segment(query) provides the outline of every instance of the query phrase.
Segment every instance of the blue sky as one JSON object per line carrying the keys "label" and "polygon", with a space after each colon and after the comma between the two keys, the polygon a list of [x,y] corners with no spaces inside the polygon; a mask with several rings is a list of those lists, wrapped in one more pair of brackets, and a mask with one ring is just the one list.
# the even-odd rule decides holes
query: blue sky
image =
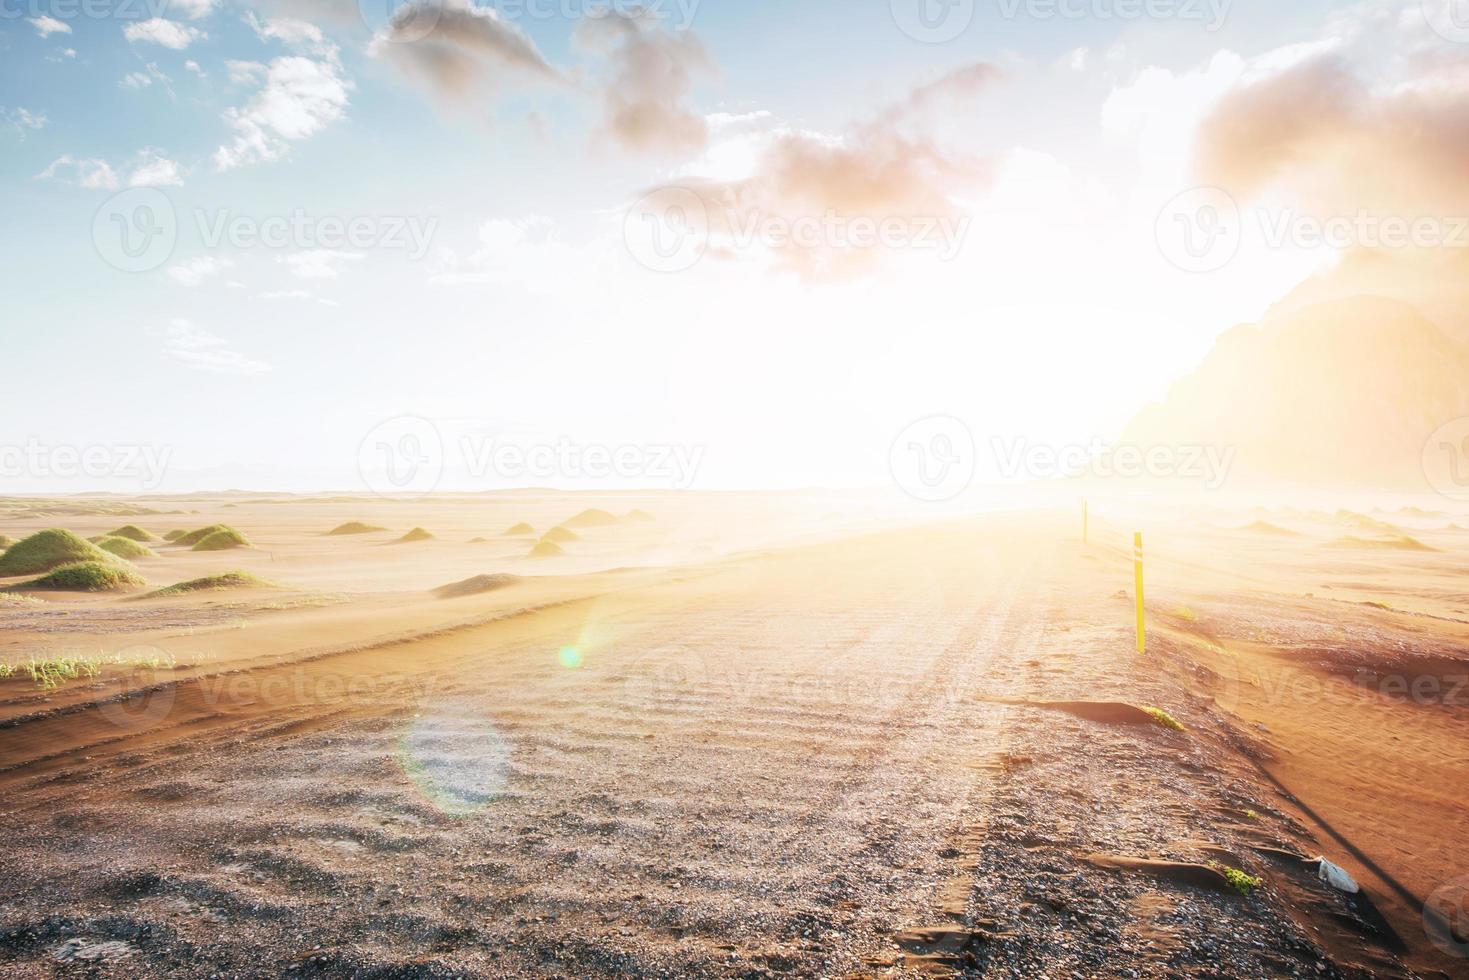
{"label": "blue sky", "polygon": [[[1061,0],[1066,16],[1039,0],[982,0],[956,38],[928,44],[899,29],[908,2],[697,2],[686,25],[676,5],[596,21],[446,0],[426,39],[343,0],[243,3],[230,0],[93,0],[96,17],[79,14],[80,0],[0,1],[0,288],[4,289],[6,403],[0,443],[167,445],[170,489],[249,485],[286,489],[358,487],[357,446],[375,425],[405,414],[431,419],[447,433],[492,432],[508,439],[697,444],[706,448],[701,487],[868,483],[879,478],[891,434],[925,414],[954,413],[978,431],[1056,440],[1114,436],[1233,323],[1254,318],[1333,256],[1251,252],[1206,281],[1161,260],[1151,228],[1161,202],[1200,183],[1193,152],[1212,106],[1261,76],[1330,49],[1374,85],[1402,82],[1390,52],[1426,37],[1418,4],[1234,1],[1209,31],[1190,0],[1152,0],[1173,14],[1139,17],[1127,0]],[[939,260],[917,247],[870,250],[824,239],[816,249],[736,241],[738,228],[712,231],[708,257],[688,271],[651,270],[627,241],[625,218],[651,190],[693,187],[705,203],[734,194],[785,222],[858,212],[963,228],[962,249]],[[167,259],[139,272],[116,269],[94,238],[98,210],[138,188],[162,196],[179,229]],[[317,230],[276,246],[205,239],[217,221],[256,227],[296,216],[370,225],[369,244],[322,247]],[[88,489],[87,482],[10,477],[17,489]],[[1375,38],[1362,26],[1388,15],[1402,36]],[[392,244],[405,223],[424,233],[421,250]]]}

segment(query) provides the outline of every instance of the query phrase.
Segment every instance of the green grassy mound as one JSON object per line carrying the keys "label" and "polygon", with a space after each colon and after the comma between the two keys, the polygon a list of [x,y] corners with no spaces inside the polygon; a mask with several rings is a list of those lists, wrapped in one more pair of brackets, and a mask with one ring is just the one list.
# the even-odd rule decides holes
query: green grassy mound
{"label": "green grassy mound", "polygon": [[1385,538],[1364,538],[1357,536],[1346,536],[1333,542],[1328,546],[1340,548],[1377,549],[1413,551],[1438,551],[1415,538],[1404,535]]}
{"label": "green grassy mound", "polygon": [[60,529],[49,529],[37,533],[11,546],[0,557],[0,577],[45,573],[62,566],[80,562],[111,562],[114,556],[68,531]]}
{"label": "green grassy mound", "polygon": [[223,531],[238,534],[240,533],[228,525],[222,524],[215,524],[187,532],[174,539],[174,543],[184,546],[192,547],[214,534]]}
{"label": "green grassy mound", "polygon": [[517,576],[506,574],[491,574],[478,576],[437,588],[432,593],[441,598],[456,598],[477,595],[499,590],[513,585],[520,581]]}
{"label": "green grassy mound", "polygon": [[96,542],[98,547],[120,558],[128,560],[156,557],[156,553],[151,549],[130,538],[114,536],[107,536]]}
{"label": "green grassy mound", "polygon": [[398,543],[410,543],[423,541],[434,540],[434,535],[421,527],[416,527],[398,539]]}
{"label": "green grassy mound", "polygon": [[554,528],[542,536],[541,540],[559,544],[569,543],[575,541],[580,540],[580,536],[563,526]]}
{"label": "green grassy mound", "polygon": [[344,536],[374,533],[387,532],[387,528],[354,521],[343,524],[328,532],[328,536]]}
{"label": "green grassy mound", "polygon": [[0,533],[0,552],[4,551],[12,546],[16,543],[15,539]]}
{"label": "green grassy mound", "polygon": [[132,524],[127,524],[111,532],[106,536],[124,538],[139,543],[146,543],[157,540],[156,536]]}
{"label": "green grassy mound", "polygon": [[503,536],[509,537],[528,536],[536,534],[536,529],[528,523],[523,522],[515,525],[504,532]]}
{"label": "green grassy mound", "polygon": [[604,510],[596,509],[589,509],[582,512],[565,522],[567,527],[597,527],[614,525],[618,523],[616,516]]}
{"label": "green grassy mound", "polygon": [[104,592],[146,587],[147,581],[129,568],[113,562],[83,561],[56,568],[42,577],[16,587],[22,590],[38,590],[84,592]]}
{"label": "green grassy mound", "polygon": [[556,543],[543,539],[531,550],[529,557],[536,558],[548,558],[561,556],[565,554],[564,550]]}
{"label": "green grassy mound", "polygon": [[233,571],[179,583],[144,595],[142,599],[164,598],[200,592],[255,588],[278,588],[278,584],[243,571]]}
{"label": "green grassy mound", "polygon": [[222,526],[197,542],[192,547],[192,551],[206,552],[219,551],[250,547],[252,543],[240,532],[227,526]]}
{"label": "green grassy mound", "polygon": [[182,529],[176,529],[166,533],[162,539],[168,542],[177,542],[189,533]]}
{"label": "green grassy mound", "polygon": [[1262,520],[1258,520],[1241,528],[1241,530],[1276,536],[1297,536],[1297,532]]}

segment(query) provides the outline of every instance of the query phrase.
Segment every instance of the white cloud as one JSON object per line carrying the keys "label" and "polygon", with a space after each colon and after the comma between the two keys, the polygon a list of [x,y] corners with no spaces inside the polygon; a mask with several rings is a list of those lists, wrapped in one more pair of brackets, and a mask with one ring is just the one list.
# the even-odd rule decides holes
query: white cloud
{"label": "white cloud", "polygon": [[579,46],[606,59],[611,74],[602,82],[606,132],[625,148],[640,151],[695,151],[704,149],[709,135],[705,119],[685,105],[697,74],[714,72],[714,62],[700,40],[690,31],[668,31],[656,15],[641,10],[627,14],[608,9],[587,15],[576,27],[574,39]]}
{"label": "white cloud", "polygon": [[105,160],[89,158],[77,158],[70,155],[63,155],[55,160],[43,171],[35,179],[54,179],[70,183],[89,189],[116,190],[120,185],[117,174]]}
{"label": "white cloud", "polygon": [[151,87],[156,80],[172,94],[171,78],[154,63],[148,63],[144,70],[131,72],[124,76],[119,83],[122,87],[139,90]]}
{"label": "white cloud", "polygon": [[[343,78],[335,58],[316,60],[300,56],[287,56],[274,59],[265,71],[264,86],[248,106],[228,110],[225,117],[236,132],[234,143],[220,146],[214,157],[216,169],[224,171],[252,163],[274,161],[286,154],[290,142],[304,140],[344,116],[352,83]],[[233,79],[237,63],[230,64]]]}
{"label": "white cloud", "polygon": [[293,48],[302,49],[320,57],[335,59],[338,53],[336,45],[327,40],[319,28],[308,22],[290,18],[262,20],[251,11],[247,16],[247,22],[261,41],[277,40]]}
{"label": "white cloud", "polygon": [[168,356],[190,368],[207,372],[248,377],[271,371],[271,364],[249,358],[239,352],[229,348],[226,341],[185,319],[174,319],[165,327],[163,349]]}
{"label": "white cloud", "polygon": [[259,298],[267,301],[282,300],[298,300],[318,303],[323,306],[336,308],[342,305],[337,301],[320,298],[308,290],[299,289],[297,290],[289,290],[273,291],[260,294]]}
{"label": "white cloud", "polygon": [[198,63],[191,59],[184,62],[184,68],[201,78],[206,78],[207,76]]}
{"label": "white cloud", "polygon": [[72,30],[71,26],[55,18],[45,15],[28,18],[28,22],[34,27],[39,35],[44,38],[56,33],[71,34]]}
{"label": "white cloud", "polygon": [[337,278],[344,264],[362,259],[363,254],[331,249],[314,249],[283,257],[280,261],[288,265],[293,275],[299,278],[313,280]]}
{"label": "white cloud", "polygon": [[151,148],[146,148],[140,151],[134,164],[134,169],[128,180],[129,187],[181,186],[183,182],[181,170],[178,163],[164,156],[161,151]]}
{"label": "white cloud", "polygon": [[412,0],[396,8],[386,26],[376,34],[368,49],[369,56],[382,59],[425,82],[442,98],[459,100],[477,97],[483,89],[511,76],[557,81],[562,77],[545,59],[531,38],[491,6],[481,6],[468,0]]}
{"label": "white cloud", "polygon": [[129,24],[124,28],[124,36],[131,42],[155,43],[172,50],[184,50],[196,41],[208,37],[205,33],[195,28],[164,19],[156,17],[148,20]]}
{"label": "white cloud", "polygon": [[429,281],[437,285],[514,285],[534,291],[550,292],[564,288],[566,269],[585,267],[586,261],[572,247],[556,239],[552,219],[533,215],[514,220],[492,219],[479,226],[477,247],[465,257],[448,247],[438,250],[433,259]]}
{"label": "white cloud", "polygon": [[77,54],[76,50],[72,48],[60,48],[53,54],[47,56],[46,61],[54,63],[61,63],[67,60],[76,58]]}
{"label": "white cloud", "polygon": [[232,261],[211,256],[199,256],[170,266],[166,273],[176,282],[183,286],[194,287],[217,275],[234,264]]}
{"label": "white cloud", "polygon": [[[123,185],[123,180],[108,161],[95,158],[79,158],[68,154],[55,159],[36,179],[54,179],[88,189],[115,190]],[[181,186],[183,182],[179,164],[163,155],[162,151],[152,148],[143,148],[125,169],[130,172],[125,184],[131,187]]]}
{"label": "white cloud", "polygon": [[206,17],[212,13],[216,6],[216,0],[166,0],[165,12],[176,12],[187,19],[196,20]]}
{"label": "white cloud", "polygon": [[249,85],[258,84],[264,77],[268,68],[262,63],[254,61],[234,60],[227,60],[225,64],[228,78],[231,84],[238,85]]}
{"label": "white cloud", "polygon": [[18,107],[12,110],[0,106],[0,122],[14,130],[23,141],[28,132],[42,129],[49,123],[48,117],[42,113],[34,113],[22,107]]}

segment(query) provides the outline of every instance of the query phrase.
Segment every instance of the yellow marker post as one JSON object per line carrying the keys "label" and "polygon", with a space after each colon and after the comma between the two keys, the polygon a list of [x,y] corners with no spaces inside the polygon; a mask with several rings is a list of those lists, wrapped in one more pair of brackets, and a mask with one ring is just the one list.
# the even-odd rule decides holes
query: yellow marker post
{"label": "yellow marker post", "polygon": [[1143,563],[1143,537],[1141,532],[1136,532],[1134,538],[1134,559],[1135,581],[1137,649],[1139,653],[1145,652],[1144,580]]}

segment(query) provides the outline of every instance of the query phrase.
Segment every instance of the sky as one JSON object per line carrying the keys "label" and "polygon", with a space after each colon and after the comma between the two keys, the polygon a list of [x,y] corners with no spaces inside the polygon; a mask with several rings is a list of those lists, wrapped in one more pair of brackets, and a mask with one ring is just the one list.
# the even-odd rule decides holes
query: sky
{"label": "sky", "polygon": [[[1224,329],[1253,320],[1364,237],[1324,245],[1280,229],[1273,216],[1350,214],[1359,201],[1398,215],[1440,214],[1445,195],[1420,190],[1460,179],[1469,13],[1452,0],[1398,3],[1246,0],[684,0],[653,3],[282,0],[0,0],[0,329],[3,333],[0,483],[11,491],[370,490],[630,486],[708,489],[871,486],[889,479],[894,439],[926,418],[956,419],[982,448],[1003,440],[1059,446],[1117,439],[1129,420],[1201,360]],[[1208,254],[1219,214],[1236,216],[1226,255]],[[1363,169],[1384,173],[1411,157],[1400,181],[1358,187]]]}

